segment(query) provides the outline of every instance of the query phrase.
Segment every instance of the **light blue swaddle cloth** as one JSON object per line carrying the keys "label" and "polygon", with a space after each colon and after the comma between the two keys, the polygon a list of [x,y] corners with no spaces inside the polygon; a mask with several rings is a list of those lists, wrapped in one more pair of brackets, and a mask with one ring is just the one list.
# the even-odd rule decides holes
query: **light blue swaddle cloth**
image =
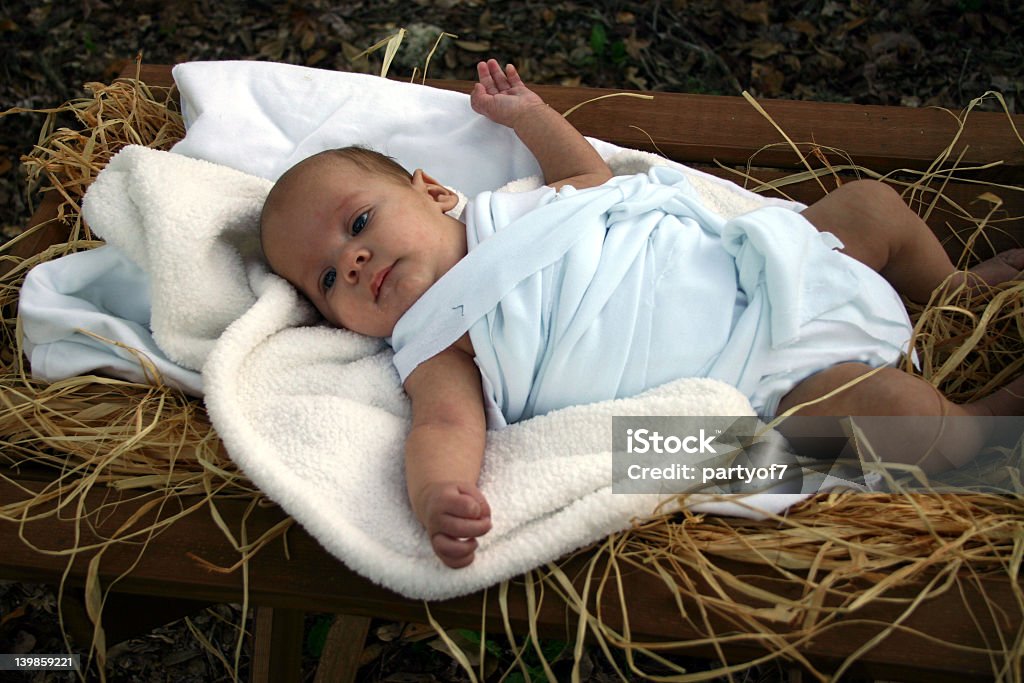
{"label": "light blue swaddle cloth", "polygon": [[[681,377],[715,377],[738,387],[761,413],[774,411],[780,388],[788,388],[814,370],[798,369],[784,352],[780,363],[772,352],[787,348],[819,369],[842,360],[863,360],[874,364],[894,362],[910,333],[900,299],[875,272],[834,250],[842,245],[832,234],[820,232],[793,210],[766,206],[728,221],[706,208],[680,170],[657,166],[644,174],[616,177],[601,186],[582,190],[542,188],[528,193],[482,193],[470,205],[467,226],[469,254],[440,279],[400,319],[391,338],[395,365],[403,382],[418,364],[446,348],[468,330],[490,405],[488,423],[494,428],[567,406],[629,396]],[[813,345],[801,351],[799,342],[809,323],[830,315],[855,330],[871,329],[863,341],[867,351],[835,345],[833,333]],[[787,379],[763,397],[759,385],[769,376]]]}

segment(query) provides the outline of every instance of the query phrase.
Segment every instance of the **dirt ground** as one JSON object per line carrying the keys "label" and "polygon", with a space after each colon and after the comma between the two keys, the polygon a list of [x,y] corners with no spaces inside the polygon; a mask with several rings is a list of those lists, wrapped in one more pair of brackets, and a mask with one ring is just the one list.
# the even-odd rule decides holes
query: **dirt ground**
{"label": "dirt ground", "polygon": [[[214,59],[273,60],[348,71],[378,72],[379,56],[356,59],[357,54],[403,26],[410,32],[391,74],[409,76],[445,32],[430,66],[430,77],[472,80],[476,61],[491,56],[516,63],[527,80],[536,83],[733,95],[745,90],[758,97],[950,108],[958,110],[989,89],[1001,93],[1010,112],[1024,110],[1024,26],[1012,0],[911,0],[904,2],[813,0],[665,0],[653,2],[540,2],[536,0],[388,0],[372,2],[197,0],[0,1],[0,108],[45,109],[82,94],[85,82],[110,80],[140,53],[147,64]],[[239,607],[222,605],[112,647],[110,681],[230,681],[222,664],[193,634],[200,633],[231,660]],[[400,682],[465,680],[452,659],[437,648],[437,640],[384,621],[374,623],[360,680]],[[0,582],[0,652],[63,652],[53,592],[44,586]],[[18,114],[0,118],[0,224],[5,238],[19,233],[36,200],[26,189],[19,160],[36,141],[42,115]],[[311,680],[330,617],[311,614],[306,623],[307,680]],[[784,673],[771,666],[751,670],[736,680],[782,681]],[[610,680],[610,670],[588,654],[588,680]],[[0,680],[71,680],[55,675],[17,678],[0,671]],[[493,656],[499,662],[510,654],[497,646]]]}

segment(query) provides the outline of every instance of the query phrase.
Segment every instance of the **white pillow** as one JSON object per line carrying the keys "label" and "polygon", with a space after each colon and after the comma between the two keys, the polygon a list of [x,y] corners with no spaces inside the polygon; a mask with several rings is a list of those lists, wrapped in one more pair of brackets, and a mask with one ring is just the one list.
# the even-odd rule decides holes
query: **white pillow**
{"label": "white pillow", "polygon": [[208,160],[273,180],[297,162],[324,149],[360,144],[393,157],[409,171],[421,167],[440,181],[470,196],[499,187],[511,180],[540,173],[536,161],[512,131],[473,112],[466,94],[360,74],[329,71],[277,63],[242,61],[188,62],[174,67],[173,75],[180,92],[187,134],[171,151],[188,156]]}

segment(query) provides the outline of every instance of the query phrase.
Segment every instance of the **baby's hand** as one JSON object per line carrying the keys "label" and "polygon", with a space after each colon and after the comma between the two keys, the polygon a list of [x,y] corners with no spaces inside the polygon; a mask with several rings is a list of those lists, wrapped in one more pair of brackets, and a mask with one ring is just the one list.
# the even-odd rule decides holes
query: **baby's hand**
{"label": "baby's hand", "polygon": [[486,499],[475,485],[451,482],[431,484],[422,494],[422,520],[430,538],[433,550],[448,567],[459,568],[471,565],[478,543],[475,539],[491,529],[490,509]]}
{"label": "baby's hand", "polygon": [[471,105],[474,111],[500,124],[513,128],[521,116],[538,106],[546,106],[542,99],[524,84],[513,65],[508,64],[503,71],[496,60],[491,59],[477,64],[479,82],[475,85],[471,95]]}

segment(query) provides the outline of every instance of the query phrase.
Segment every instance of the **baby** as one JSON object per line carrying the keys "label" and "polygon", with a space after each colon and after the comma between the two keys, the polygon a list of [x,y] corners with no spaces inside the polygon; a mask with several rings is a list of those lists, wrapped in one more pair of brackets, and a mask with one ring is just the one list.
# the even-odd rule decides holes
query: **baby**
{"label": "baby", "polygon": [[[332,324],[389,341],[414,414],[404,453],[409,499],[439,558],[453,568],[472,563],[478,539],[491,528],[489,505],[477,487],[488,423],[511,422],[567,405],[631,395],[681,376],[715,376],[737,385],[764,418],[795,408],[800,415],[1011,415],[1024,411],[1024,378],[973,404],[952,404],[923,381],[893,367],[906,348],[911,329],[897,293],[925,302],[939,284],[965,277],[992,285],[1015,277],[1024,263],[1024,249],[1007,252],[959,276],[933,233],[890,188],[872,181],[848,182],[799,214],[772,206],[729,222],[703,206],[681,172],[665,168],[636,176],[614,178],[605,162],[575,129],[522,82],[514,67],[491,60],[478,65],[479,80],[471,94],[472,110],[513,130],[538,160],[547,187],[519,195],[484,192],[465,213],[467,223],[450,215],[459,197],[422,169],[409,173],[387,157],[359,148],[324,151],[294,166],[278,180],[267,199],[261,221],[262,245],[271,268],[298,288]],[[976,453],[985,435],[967,430],[944,438],[941,451],[901,451],[928,470],[962,464]],[[909,435],[908,443],[929,443],[928,435]]]}

